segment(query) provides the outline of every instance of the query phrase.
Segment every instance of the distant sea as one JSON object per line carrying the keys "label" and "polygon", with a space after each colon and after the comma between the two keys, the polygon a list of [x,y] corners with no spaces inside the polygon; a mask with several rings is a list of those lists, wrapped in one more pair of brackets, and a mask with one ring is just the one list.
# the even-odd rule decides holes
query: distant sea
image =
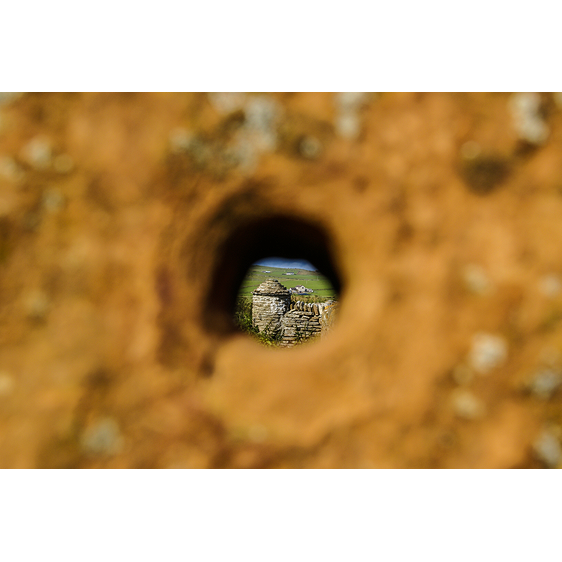
{"label": "distant sea", "polygon": [[305,260],[293,260],[277,257],[270,257],[257,261],[254,265],[274,267],[289,269],[303,269],[313,271],[317,270],[311,263]]}

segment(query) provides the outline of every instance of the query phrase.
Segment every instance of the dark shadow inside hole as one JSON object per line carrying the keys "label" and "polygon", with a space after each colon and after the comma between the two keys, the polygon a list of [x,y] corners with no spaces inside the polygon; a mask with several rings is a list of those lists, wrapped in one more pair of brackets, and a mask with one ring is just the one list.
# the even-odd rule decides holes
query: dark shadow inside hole
{"label": "dark shadow inside hole", "polygon": [[205,321],[209,329],[216,332],[225,333],[239,330],[234,321],[237,299],[242,284],[250,267],[257,261],[273,256],[279,256],[292,260],[307,260],[329,281],[338,296],[342,290],[342,280],[335,262],[333,241],[322,225],[293,217],[279,215],[257,219],[253,219],[237,227],[225,241],[215,256],[215,266],[206,301],[206,309]]}

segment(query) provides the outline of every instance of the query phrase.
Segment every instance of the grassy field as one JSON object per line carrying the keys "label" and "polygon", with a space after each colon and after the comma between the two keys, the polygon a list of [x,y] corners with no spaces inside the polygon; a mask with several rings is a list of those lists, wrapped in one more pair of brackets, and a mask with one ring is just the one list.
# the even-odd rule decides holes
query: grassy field
{"label": "grassy field", "polygon": [[[288,289],[299,285],[303,285],[307,288],[311,289],[315,292],[307,296],[325,299],[336,298],[336,293],[331,284],[325,277],[318,272],[300,269],[284,268],[277,268],[269,266],[252,266],[242,284],[240,289],[239,296],[247,297],[251,297],[251,293],[264,281],[268,278],[272,278],[276,279]],[[305,296],[297,297],[302,300],[308,300]],[[285,275],[288,273],[294,273],[294,275]]]}

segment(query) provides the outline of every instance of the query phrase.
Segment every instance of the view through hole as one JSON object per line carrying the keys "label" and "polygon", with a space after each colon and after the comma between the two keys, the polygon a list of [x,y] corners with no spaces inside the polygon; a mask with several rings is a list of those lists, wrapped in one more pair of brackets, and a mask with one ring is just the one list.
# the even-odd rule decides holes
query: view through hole
{"label": "view through hole", "polygon": [[338,303],[338,292],[329,280],[310,261],[303,259],[292,259],[274,256],[258,260],[250,266],[239,288],[234,316],[235,323],[244,332],[249,334],[265,345],[281,347],[291,347],[307,342],[316,341],[329,332],[334,322]]}

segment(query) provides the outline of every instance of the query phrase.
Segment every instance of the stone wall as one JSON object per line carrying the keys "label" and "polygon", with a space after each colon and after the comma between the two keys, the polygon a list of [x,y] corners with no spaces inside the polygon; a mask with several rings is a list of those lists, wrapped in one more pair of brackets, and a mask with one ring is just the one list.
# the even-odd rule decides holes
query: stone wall
{"label": "stone wall", "polygon": [[281,336],[281,346],[290,347],[301,341],[317,336],[326,331],[332,326],[333,318],[334,301],[330,301],[326,303],[307,303],[303,301],[291,302],[291,292],[276,279],[270,278],[259,285],[252,293],[252,319],[254,324],[260,332]]}
{"label": "stone wall", "polygon": [[280,334],[282,347],[290,347],[302,341],[326,332],[332,327],[335,305],[333,301],[325,303],[307,303],[303,301],[291,302],[290,294],[284,294],[280,290],[279,294],[264,294],[258,290],[253,292],[252,305],[252,317],[254,325],[262,332],[266,332],[271,335]]}
{"label": "stone wall", "polygon": [[283,318],[289,309],[290,297],[277,297],[265,295],[254,295],[252,303],[252,316],[255,325],[259,328],[260,332],[267,331],[273,333],[283,328]]}
{"label": "stone wall", "polygon": [[301,341],[320,335],[331,327],[331,323],[324,318],[328,312],[332,313],[334,308],[334,304],[331,300],[329,303],[308,303],[301,301],[297,301],[290,304],[290,310],[284,315],[282,323],[283,329],[282,341],[281,345],[285,347],[290,347]]}
{"label": "stone wall", "polygon": [[289,291],[278,281],[274,279],[267,279],[253,292],[252,303],[252,317],[254,324],[261,332],[276,333],[283,328],[282,323],[284,314],[289,310],[291,298]]}

